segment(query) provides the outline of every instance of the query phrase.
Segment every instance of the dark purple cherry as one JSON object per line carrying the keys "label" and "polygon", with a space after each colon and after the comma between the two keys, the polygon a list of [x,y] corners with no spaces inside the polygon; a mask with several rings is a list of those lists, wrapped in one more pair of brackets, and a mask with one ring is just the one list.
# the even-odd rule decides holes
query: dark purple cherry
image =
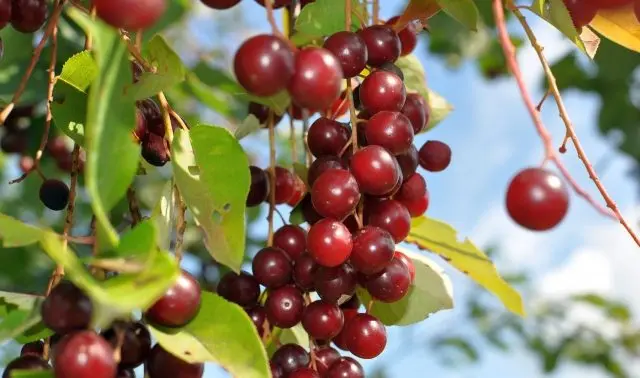
{"label": "dark purple cherry", "polygon": [[393,30],[392,28],[386,25],[373,25],[360,30],[358,34],[361,36],[365,43],[368,53],[368,58],[367,62],[371,67],[376,67],[388,62],[394,63],[400,55],[401,51],[401,42],[398,36]]}
{"label": "dark purple cherry", "polygon": [[365,376],[363,367],[357,361],[352,358],[348,357],[343,357],[334,363],[324,377],[325,378],[364,378]]}
{"label": "dark purple cherry", "polygon": [[405,153],[401,154],[395,156],[398,163],[400,167],[403,179],[406,180],[413,175],[416,171],[419,164],[418,152],[416,147],[412,144]]}
{"label": "dark purple cherry", "polygon": [[340,31],[330,36],[324,43],[323,47],[333,53],[339,61],[345,78],[349,78],[357,76],[365,67],[368,59],[367,49],[364,40],[358,34],[347,31]]}
{"label": "dark purple cherry", "polygon": [[354,245],[350,259],[350,262],[357,271],[367,275],[373,274],[379,272],[385,268],[393,258],[395,250],[395,244],[391,235],[386,231],[378,227],[372,226],[366,226],[354,235]]}
{"label": "dark purple cherry", "polygon": [[321,300],[309,304],[305,309],[302,320],[303,327],[311,337],[317,340],[328,341],[334,338],[342,329],[344,323],[344,319],[342,311],[336,304]]}
{"label": "dark purple cherry", "polygon": [[47,2],[43,0],[12,0],[11,15],[11,26],[17,31],[24,33],[32,33],[40,29],[43,25],[47,17]]}
{"label": "dark purple cherry", "polygon": [[270,361],[281,368],[284,375],[285,376],[300,368],[306,367],[310,366],[311,360],[309,354],[300,345],[294,344],[286,344],[279,347],[273,355]]}
{"label": "dark purple cherry", "polygon": [[257,282],[268,288],[277,288],[285,285],[291,282],[292,276],[292,264],[290,259],[283,250],[275,247],[266,247],[259,251],[253,259],[252,264],[253,273]]}
{"label": "dark purple cherry", "polygon": [[298,226],[294,225],[284,225],[274,233],[273,242],[273,246],[279,248],[287,254],[290,259],[294,260],[303,254],[306,249],[306,239],[307,235],[305,230]]}
{"label": "dark purple cherry", "polygon": [[148,320],[159,325],[170,327],[179,327],[184,325],[191,321],[197,314],[200,308],[201,296],[201,289],[197,280],[190,274],[183,270],[172,287],[171,287],[146,311],[145,315]]}
{"label": "dark purple cherry", "polygon": [[366,280],[366,288],[373,298],[382,302],[389,303],[393,303],[402,299],[408,292],[411,285],[411,276],[407,265],[401,260],[394,257],[392,261],[380,272],[374,275],[368,276]]}
{"label": "dark purple cherry", "polygon": [[319,267],[319,266],[309,254],[305,254],[298,257],[295,262],[293,272],[293,279],[298,288],[304,291],[312,291],[314,287],[315,274]]}
{"label": "dark purple cherry", "polygon": [[189,363],[170,353],[160,346],[160,344],[156,344],[152,349],[149,357],[146,363],[146,369],[149,375],[149,378],[163,378],[167,377],[178,378],[202,378],[204,373],[204,364],[200,363]]}
{"label": "dark purple cherry", "polygon": [[57,333],[63,335],[75,331],[87,329],[92,319],[93,307],[91,300],[82,290],[69,281],[62,281],[55,287],[44,301],[41,308],[42,319],[45,326]]}
{"label": "dark purple cherry", "polygon": [[13,376],[12,372],[19,371],[41,371],[52,370],[48,363],[38,356],[32,355],[27,355],[21,356],[13,360],[7,364],[3,373],[2,378],[10,378]]}
{"label": "dark purple cherry", "polygon": [[324,300],[333,303],[342,303],[346,301],[354,295],[357,283],[356,272],[352,266],[348,264],[343,264],[334,268],[320,267],[316,273],[314,285],[319,296]]}
{"label": "dark purple cherry", "polygon": [[410,121],[415,135],[419,133],[426,127],[427,119],[426,109],[425,104],[425,100],[420,94],[416,93],[408,93],[404,105],[401,111]]}
{"label": "dark purple cherry", "polygon": [[56,378],[78,378],[82,377],[103,378],[114,378],[117,372],[117,365],[113,354],[114,350],[106,340],[93,331],[80,331],[75,333],[69,334],[60,341],[53,350],[53,365]]}
{"label": "dark purple cherry", "polygon": [[230,271],[221,278],[216,289],[218,294],[229,301],[237,304],[242,307],[247,308],[253,307],[257,304],[260,293],[260,289],[259,284],[255,277],[248,273],[243,271],[238,274],[232,271]]}
{"label": "dark purple cherry", "polygon": [[304,299],[301,291],[297,288],[293,286],[286,286],[270,291],[265,304],[266,313],[270,324],[280,328],[291,328],[300,322],[302,318],[304,307]]}
{"label": "dark purple cherry", "polygon": [[269,176],[265,171],[258,167],[254,166],[250,166],[251,183],[249,192],[247,198],[246,205],[249,207],[257,206],[259,204],[268,200],[269,192]]}
{"label": "dark purple cherry", "polygon": [[342,151],[349,140],[350,136],[350,131],[343,123],[323,117],[319,117],[310,127],[307,134],[307,143],[310,151],[315,157],[330,156],[338,156]]}
{"label": "dark purple cherry", "polygon": [[140,322],[122,322],[120,321],[115,323],[113,327],[103,332],[102,337],[107,340],[114,349],[119,345],[118,334],[121,331],[123,336],[120,352],[121,358],[119,364],[119,368],[124,369],[134,369],[146,361],[151,349],[151,335],[145,325]]}

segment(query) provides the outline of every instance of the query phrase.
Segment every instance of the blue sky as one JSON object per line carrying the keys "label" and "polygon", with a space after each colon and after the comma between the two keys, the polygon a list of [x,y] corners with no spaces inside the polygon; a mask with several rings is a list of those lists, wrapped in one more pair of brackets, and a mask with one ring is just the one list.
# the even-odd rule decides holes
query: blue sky
{"label": "blue sky", "polygon": [[[539,164],[543,156],[543,148],[512,79],[503,79],[488,83],[481,78],[472,64],[467,64],[452,72],[436,58],[428,56],[424,39],[415,51],[426,68],[430,87],[448,99],[456,108],[450,117],[433,131],[415,138],[417,147],[430,138],[447,142],[453,150],[453,162],[447,171],[436,174],[426,173],[431,199],[429,215],[451,224],[464,236],[469,236],[480,246],[498,242],[503,256],[497,268],[526,268],[535,276],[534,297],[525,297],[525,303],[534,303],[538,298],[557,297],[582,291],[597,292],[618,297],[640,310],[640,295],[629,288],[628,282],[633,278],[638,249],[619,225],[602,217],[581,198],[572,194],[569,215],[559,227],[547,233],[534,233],[526,231],[513,224],[506,214],[503,205],[505,190],[511,177],[522,168]],[[463,307],[454,310],[437,314],[422,324],[403,329],[390,328],[388,349],[375,361],[362,363],[369,372],[380,364],[385,366],[390,377],[427,376],[445,378],[488,378],[516,376],[520,378],[534,378],[543,376],[536,362],[524,353],[517,350],[509,354],[486,352],[480,364],[454,370],[439,366],[426,349],[407,350],[404,341],[409,333],[424,346],[434,334],[447,330],[469,327],[461,322]],[[631,161],[613,150],[611,141],[607,141],[600,136],[594,123],[598,105],[595,98],[577,93],[566,93],[565,100],[581,140],[593,163],[610,158],[608,167],[601,178],[622,210],[636,224],[640,214],[636,204],[637,186],[626,176],[632,167]],[[210,21],[238,17],[245,19],[252,29],[236,33],[238,39],[225,41],[224,47],[232,53],[237,46],[237,41],[250,35],[269,31],[262,8],[247,0],[241,4],[238,13],[201,11],[195,31],[209,47],[220,47],[220,42],[206,36],[214,28]],[[534,27],[550,59],[557,58],[573,47],[544,22],[534,22]],[[533,50],[527,48],[518,56],[534,98],[541,98],[539,83],[542,71]],[[569,148],[564,160],[576,180],[594,196],[600,198],[573,150]],[[558,146],[565,132],[553,102],[548,101],[543,110],[543,119]],[[567,366],[553,376],[564,378],[602,378],[602,373]],[[473,283],[460,274],[446,267],[454,285],[455,298],[459,300]],[[391,17],[402,9],[394,2],[382,0],[382,18]],[[571,320],[577,322],[594,320],[582,311],[576,311]],[[207,368],[206,376],[210,378],[226,376],[212,365]],[[258,150],[258,155],[266,167],[266,153]],[[262,223],[254,232],[266,232]],[[443,261],[435,259],[440,265],[446,266]]]}

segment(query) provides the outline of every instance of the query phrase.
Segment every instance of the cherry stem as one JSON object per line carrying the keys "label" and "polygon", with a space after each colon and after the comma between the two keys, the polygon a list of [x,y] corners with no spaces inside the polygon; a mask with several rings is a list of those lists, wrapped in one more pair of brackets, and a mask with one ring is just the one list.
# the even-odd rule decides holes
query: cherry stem
{"label": "cherry stem", "polygon": [[521,24],[542,65],[549,84],[549,90],[555,99],[561,118],[565,124],[566,132],[574,145],[579,158],[583,163],[589,175],[611,211],[597,203],[585,190],[581,188],[573,178],[556,153],[551,136],[544,124],[528,91],[515,55],[515,48],[510,40],[505,20],[502,0],[493,0],[493,10],[498,32],[499,38],[507,63],[515,78],[525,104],[534,122],[536,128],[545,146],[545,160],[553,162],[576,193],[582,197],[603,215],[616,219],[621,223],[636,243],[640,247],[640,238],[636,235],[620,212],[614,201],[612,200],[588,159],[576,134],[557,86],[555,78],[547,60],[533,32],[522,13],[511,2],[509,7]]}
{"label": "cherry stem", "polygon": [[176,221],[176,236],[175,253],[176,259],[179,263],[183,256],[184,235],[185,233],[187,224],[185,215],[186,213],[187,207],[181,196],[179,189],[178,189],[177,184],[174,188],[174,197],[176,205],[178,211]]}
{"label": "cherry stem", "polygon": [[129,210],[132,218],[132,227],[138,224],[142,219],[141,211],[136,196],[136,192],[133,184],[127,189],[127,197]]}
{"label": "cherry stem", "polygon": [[373,25],[377,25],[379,20],[379,13],[380,11],[379,0],[373,0],[372,5],[373,3],[372,16],[372,23]]}
{"label": "cherry stem", "polygon": [[[276,149],[275,138],[274,115],[273,111],[270,110],[268,115],[269,145],[269,154],[270,158],[269,175],[270,179],[269,184],[270,188],[269,193],[269,202],[268,225],[268,231],[267,246],[272,246],[273,242],[274,228],[274,223],[276,180]],[[267,0],[267,4],[271,0]]]}

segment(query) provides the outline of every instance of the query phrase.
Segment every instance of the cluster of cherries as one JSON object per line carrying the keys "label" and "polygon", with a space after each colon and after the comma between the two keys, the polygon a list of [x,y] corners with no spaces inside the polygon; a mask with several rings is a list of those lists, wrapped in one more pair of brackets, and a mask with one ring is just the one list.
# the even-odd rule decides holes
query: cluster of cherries
{"label": "cluster of cherries", "polygon": [[10,24],[14,30],[23,33],[32,33],[40,29],[46,20],[48,12],[47,0],[0,0],[0,30]]}
{"label": "cluster of cherries", "polygon": [[[53,369],[56,378],[135,378],[134,368],[144,364],[150,378],[178,377],[183,378],[199,378],[203,376],[204,364],[190,364],[175,356],[158,344],[153,347],[150,333],[144,322],[133,320],[117,320],[108,328],[99,333],[90,329],[94,308],[92,301],[85,293],[69,281],[61,281],[51,292],[42,304],[41,311],[43,324],[55,333],[47,340],[50,351],[46,355],[51,357],[52,367],[45,357],[45,341],[39,340],[24,345],[20,356],[9,363],[1,378],[10,378],[13,372],[19,370],[35,371]],[[167,327],[181,327],[189,323],[197,314],[200,308],[201,296],[201,286],[194,277],[183,271],[172,287],[154,304],[144,313],[143,318],[146,323]]]}
{"label": "cluster of cherries", "polygon": [[619,7],[627,6],[633,3],[636,18],[640,23],[640,0],[563,0],[565,5],[568,9],[575,27],[580,29],[592,22],[599,10],[621,8]]}

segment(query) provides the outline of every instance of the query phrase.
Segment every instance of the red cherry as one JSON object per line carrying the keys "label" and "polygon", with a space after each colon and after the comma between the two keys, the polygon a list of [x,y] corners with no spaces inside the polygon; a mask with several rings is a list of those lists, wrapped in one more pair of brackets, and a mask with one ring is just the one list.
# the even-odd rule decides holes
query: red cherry
{"label": "red cherry", "polygon": [[311,256],[307,254],[303,254],[297,258],[294,265],[293,276],[294,281],[297,287],[306,292],[314,290],[314,285],[315,275],[319,267]]}
{"label": "red cherry", "polygon": [[146,368],[150,378],[162,378],[166,377],[183,378],[201,378],[204,373],[204,364],[200,363],[189,363],[175,356],[167,351],[158,344],[156,344],[152,349],[149,357],[146,363]]}
{"label": "red cherry", "polygon": [[348,351],[345,327],[349,322],[349,321],[359,314],[356,309],[342,309],[344,318],[344,325],[342,330],[332,341],[338,348],[344,351]]}
{"label": "red cherry", "polygon": [[277,166],[275,169],[275,204],[283,204],[290,200],[295,193],[295,178],[292,172],[282,167]]}
{"label": "red cherry", "polygon": [[392,260],[395,252],[395,244],[391,235],[386,231],[378,227],[372,226],[365,226],[354,235],[353,250],[350,258],[350,262],[357,271],[368,275],[376,273],[384,269],[388,263]]}
{"label": "red cherry", "polygon": [[311,196],[312,202],[315,209],[321,216],[338,220],[342,220],[354,211],[360,200],[360,192],[355,178],[349,171],[342,169],[329,169],[322,174],[315,182],[312,189]]}
{"label": "red cherry", "polygon": [[303,316],[304,304],[304,299],[301,291],[297,288],[293,286],[285,286],[272,291],[267,298],[265,305],[268,320],[270,324],[280,328],[291,328],[300,322]]}
{"label": "red cherry", "polygon": [[350,163],[351,171],[357,182],[361,191],[367,194],[374,195],[384,195],[390,192],[394,187],[400,178],[400,174],[397,163],[392,155],[382,147],[378,146],[368,146],[357,151],[353,156]]}
{"label": "red cherry", "polygon": [[307,367],[310,365],[311,361],[309,354],[300,345],[291,343],[280,346],[273,355],[270,361],[281,369],[284,376],[285,376],[300,368]]}
{"label": "red cherry", "polygon": [[339,157],[335,156],[323,156],[313,161],[308,171],[307,175],[307,179],[311,188],[319,176],[324,172],[330,169],[342,169],[347,168],[343,162]]}
{"label": "red cherry", "polygon": [[11,19],[12,7],[12,0],[0,0],[0,30],[2,29],[9,23]]}
{"label": "red cherry", "polygon": [[323,47],[333,53],[339,61],[345,78],[350,78],[356,76],[365,68],[368,57],[367,49],[364,40],[358,34],[347,31],[341,31],[330,36],[324,43]]}
{"label": "red cherry", "polygon": [[414,133],[416,135],[422,131],[426,127],[427,121],[427,114],[425,110],[429,108],[425,106],[426,102],[423,97],[419,94],[415,93],[410,93],[406,95],[406,100],[403,107],[400,111],[410,120]]}
{"label": "red cherry", "polygon": [[295,225],[284,225],[274,233],[273,246],[279,248],[288,255],[290,259],[294,260],[303,254],[306,249],[306,231],[300,227]]}
{"label": "red cherry", "polygon": [[288,90],[293,101],[300,107],[318,110],[324,109],[328,107],[340,96],[343,73],[337,58],[330,52],[324,48],[314,47],[308,47],[296,53],[294,74],[288,86]]}
{"label": "red cherry", "polygon": [[17,31],[24,33],[32,33],[40,29],[43,25],[47,17],[47,2],[43,0],[12,0],[11,9],[11,26]]}
{"label": "red cherry", "polygon": [[409,233],[411,225],[411,219],[408,211],[400,202],[393,200],[381,200],[383,201],[372,203],[364,208],[368,214],[367,220],[369,225],[377,226],[389,232],[393,237],[395,242],[399,243],[405,239]]}
{"label": "red cherry", "polygon": [[146,29],[153,25],[164,13],[167,7],[166,0],[94,0],[93,4],[99,17],[107,23],[117,28],[135,31],[141,29]]}
{"label": "red cherry", "polygon": [[358,314],[345,324],[345,337],[348,348],[350,352],[359,357],[365,359],[371,359],[380,355],[386,346],[387,340],[386,330],[384,326],[378,319],[371,315],[367,314]]}
{"label": "red cherry", "polygon": [[379,112],[384,110],[393,111],[401,111],[406,100],[406,89],[401,79],[396,75],[392,73],[384,71],[375,71],[367,76],[360,86],[359,96],[361,104],[370,114],[374,115]]}
{"label": "red cherry", "polygon": [[288,378],[321,378],[319,374],[314,370],[312,368],[306,367],[305,367],[297,369],[290,374],[289,373]]}
{"label": "red cherry", "polygon": [[228,9],[231,8],[240,2],[240,0],[201,0],[202,3],[207,6],[213,9],[222,10]]}
{"label": "red cherry", "polygon": [[113,350],[108,342],[93,331],[82,331],[65,336],[56,346],[53,352],[53,364],[56,378],[113,378],[117,372],[117,364],[113,355]]}
{"label": "red cherry", "polygon": [[594,6],[599,9],[609,9],[621,7],[625,5],[631,4],[634,0],[584,0],[584,3],[590,4]]}
{"label": "red cherry", "polygon": [[295,207],[300,203],[307,191],[306,185],[299,176],[294,174],[293,176],[294,180],[293,194],[291,198],[287,202],[288,206]]}
{"label": "red cherry", "polygon": [[261,34],[247,39],[240,47],[234,56],[234,71],[239,83],[251,94],[263,97],[274,95],[287,87],[294,73],[294,56],[287,42],[278,37],[271,35]]}
{"label": "red cherry", "polygon": [[395,155],[404,153],[408,151],[412,144],[414,136],[413,128],[409,119],[400,112],[388,111],[380,111],[370,118],[366,126],[365,133],[368,145],[378,145],[385,148],[391,153]]}
{"label": "red cherry", "polygon": [[316,223],[310,228],[307,239],[307,247],[310,254],[318,264],[327,267],[335,267],[340,265],[346,261],[349,257],[353,246],[351,234],[344,224],[338,221],[329,219],[322,219]]}
{"label": "red cherry", "polygon": [[315,289],[321,299],[333,303],[341,303],[352,297],[355,293],[357,282],[356,272],[352,266],[348,264],[343,264],[334,268],[321,267],[317,270],[314,282]]}
{"label": "red cherry", "polygon": [[593,4],[589,4],[589,0],[563,0],[564,3],[568,10],[573,22],[574,26],[578,29],[589,24],[595,17],[598,11],[598,7],[594,6]]}
{"label": "red cherry", "polygon": [[429,205],[429,194],[427,190],[422,197],[412,200],[407,200],[403,198],[396,198],[400,203],[406,207],[411,217],[414,218],[419,217],[426,213],[428,209]]}
{"label": "red cherry", "polygon": [[421,148],[419,151],[419,155],[420,165],[425,169],[432,172],[439,172],[445,170],[449,165],[451,161],[451,148],[445,143],[438,141],[427,141]]}
{"label": "red cherry", "polygon": [[268,288],[277,288],[282,286],[291,282],[292,276],[292,264],[290,259],[285,252],[278,248],[272,247],[267,247],[262,249],[257,253],[252,262],[252,268],[254,276],[259,283]]}
{"label": "red cherry", "polygon": [[340,308],[336,305],[327,301],[319,300],[310,304],[305,308],[302,323],[304,328],[310,336],[317,340],[327,341],[333,339],[342,329],[344,322],[344,317]]}
{"label": "red cherry", "polygon": [[415,280],[416,269],[412,259],[410,258],[405,254],[399,251],[396,251],[394,257],[403,263],[407,268],[410,275],[411,280],[411,284],[413,284]]}
{"label": "red cherry", "polygon": [[541,168],[528,168],[518,173],[511,181],[507,191],[506,202],[507,210],[512,219],[521,226],[534,231],[543,231],[551,229],[558,225],[564,218],[567,213],[569,205],[569,194],[565,184],[559,176],[552,172]]}
{"label": "red cherry", "polygon": [[[410,22],[404,28],[397,32],[399,38],[401,43],[401,56],[405,56],[408,55],[414,51],[417,45],[417,34],[418,32],[416,26]],[[400,16],[395,16],[388,20],[385,24],[393,26],[399,20]]]}
{"label": "red cherry", "polygon": [[362,366],[357,361],[352,358],[348,357],[343,357],[334,363],[326,374],[324,378],[364,378],[365,376],[364,370]]}
{"label": "red cherry", "polygon": [[160,298],[146,311],[145,315],[148,320],[159,325],[170,327],[179,327],[184,325],[191,321],[197,314],[200,307],[201,295],[201,291],[199,283],[193,276],[183,270],[175,283],[166,291],[164,295]]}
{"label": "red cherry", "polygon": [[414,201],[420,199],[424,197],[427,191],[427,187],[425,179],[419,174],[415,173],[406,179],[395,196],[396,199],[402,202],[407,201]]}
{"label": "red cherry", "polygon": [[327,372],[334,363],[340,359],[340,355],[339,352],[332,348],[327,346],[328,347],[323,347],[317,348],[315,352],[316,362],[316,367],[319,374],[323,377],[325,376]]}
{"label": "red cherry", "polygon": [[338,99],[335,100],[332,104],[326,111],[328,118],[332,119],[336,119],[340,118],[345,115],[346,115],[349,110],[349,101],[346,97],[346,91],[343,91]]}
{"label": "red cherry", "polygon": [[368,53],[368,58],[367,62],[371,67],[376,67],[388,62],[394,63],[400,55],[401,51],[401,42],[397,34],[387,25],[373,25],[360,30],[358,33],[364,41],[366,45]]}
{"label": "red cherry", "polygon": [[315,157],[330,156],[338,156],[348,141],[351,135],[350,130],[342,123],[324,117],[320,117],[314,122],[309,129],[307,135],[307,141],[309,149]]}
{"label": "red cherry", "polygon": [[419,163],[418,151],[413,144],[406,152],[402,154],[396,155],[396,159],[400,167],[403,178],[405,180],[412,176],[416,171]]}
{"label": "red cherry", "polygon": [[380,272],[371,276],[367,276],[365,286],[373,298],[382,302],[389,303],[393,303],[402,299],[408,292],[411,285],[411,278],[408,266],[395,256],[390,263]]}

